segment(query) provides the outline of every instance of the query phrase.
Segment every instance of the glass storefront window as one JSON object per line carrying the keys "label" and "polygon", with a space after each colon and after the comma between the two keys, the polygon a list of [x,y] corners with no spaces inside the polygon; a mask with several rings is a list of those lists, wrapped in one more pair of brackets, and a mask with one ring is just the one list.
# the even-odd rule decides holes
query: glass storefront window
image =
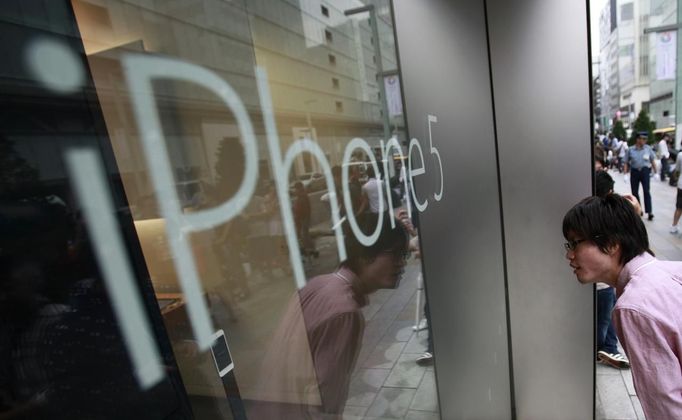
{"label": "glass storefront window", "polygon": [[[6,261],[3,336],[8,354],[3,356],[2,410],[18,415],[35,410],[100,417],[119,405],[132,417],[159,418],[193,416],[197,418],[321,418],[406,417],[411,413],[439,417],[419,256],[417,214],[423,199],[413,190],[409,176],[418,175],[425,145],[411,145],[406,131],[390,3],[386,1],[360,2],[170,1],[74,0],[44,12],[42,23],[29,18],[35,10],[16,10],[4,16],[3,31],[21,30],[26,50],[36,51],[36,28],[81,54],[75,62],[37,53],[35,68],[54,66],[58,77],[31,72],[35,89],[45,96],[20,109],[38,120],[55,122],[59,138],[24,121],[2,141],[16,167],[2,201],[5,221],[24,215],[29,221],[58,226],[54,241],[43,241],[45,231],[17,232],[7,238],[26,237],[24,248],[1,254]],[[62,407],[78,403],[66,393],[46,393],[42,385],[75,391],[84,386],[91,388],[90,401],[75,411]],[[122,226],[121,242],[96,240],[94,224],[105,234],[108,222]],[[76,343],[86,346],[72,355],[91,364],[52,364]],[[56,265],[70,281],[47,284],[43,276]],[[53,339],[54,330],[80,332],[91,340]],[[110,208],[85,205],[99,194],[115,197]],[[163,369],[153,369],[141,362],[143,353],[163,364]],[[25,259],[34,243],[44,242],[44,254]],[[142,296],[137,304],[121,300],[125,289]],[[119,267],[105,268],[115,256],[121,254]],[[22,311],[23,298],[32,300],[33,309]],[[25,103],[25,94],[12,96],[14,104]],[[48,358],[26,356],[41,350]],[[71,151],[97,151],[88,157]],[[82,68],[83,76],[68,82]]]}

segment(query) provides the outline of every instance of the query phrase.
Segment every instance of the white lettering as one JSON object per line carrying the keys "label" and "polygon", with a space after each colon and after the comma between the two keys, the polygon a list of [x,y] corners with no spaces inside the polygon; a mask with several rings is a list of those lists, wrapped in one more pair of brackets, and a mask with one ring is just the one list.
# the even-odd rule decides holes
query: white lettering
{"label": "white lettering", "polygon": [[[401,163],[404,162],[404,156],[397,138],[394,136],[387,141],[385,148],[383,141],[381,141],[382,157],[384,171],[385,175],[389,173],[389,167],[388,162],[390,149],[392,148],[398,153]],[[389,213],[393,214],[394,208],[392,200],[390,199],[391,195],[390,179],[386,175],[385,183],[386,197],[388,197],[388,201]],[[407,177],[405,176],[404,167],[401,167],[401,173],[403,176],[404,188],[406,193],[408,193],[409,189]],[[411,205],[410,200],[407,200],[407,207],[408,217],[411,217]],[[391,218],[391,227],[395,228],[395,222],[394,218]]]}
{"label": "white lettering", "polygon": [[428,115],[428,128],[429,134],[430,150],[432,155],[436,155],[438,162],[440,174],[440,189],[439,193],[434,193],[434,197],[436,201],[440,201],[442,199],[444,184],[444,179],[443,174],[442,163],[440,155],[437,149],[433,147],[432,128],[432,123],[436,123],[438,121],[436,116],[432,115]]}
{"label": "white lettering", "polygon": [[[169,244],[174,256],[174,261],[187,305],[189,317],[200,349],[208,349],[212,343],[213,326],[203,298],[195,262],[188,239],[188,233],[212,228],[228,221],[240,213],[248,203],[255,189],[258,173],[257,163],[258,159],[255,135],[247,112],[241,100],[232,87],[214,73],[202,67],[174,59],[130,54],[123,57],[123,63],[147,161],[162,215],[165,221]],[[176,190],[169,156],[153,94],[152,79],[176,79],[201,85],[220,97],[234,114],[240,131],[240,138],[245,154],[245,170],[243,182],[234,197],[214,208],[190,214],[183,214]]]}
{"label": "white lettering", "polygon": [[305,274],[303,270],[293,217],[288,182],[289,171],[296,157],[303,152],[308,152],[314,155],[322,167],[330,197],[333,226],[335,233],[340,261],[346,260],[346,251],[339,217],[340,212],[330,165],[318,144],[308,139],[298,140],[289,148],[283,162],[281,149],[274,118],[274,111],[267,80],[267,75],[264,69],[256,67],[256,76],[261,106],[263,114],[274,177],[280,205],[280,209],[285,229],[288,248],[297,286],[301,289],[306,283]]}
{"label": "white lettering", "polygon": [[104,173],[104,167],[95,151],[84,149],[70,149],[65,152],[67,168],[88,226],[88,230],[102,275],[127,348],[134,366],[135,375],[142,389],[148,389],[160,381],[165,376],[152,330],[146,317],[143,305],[137,290],[132,269],[126,255],[124,244],[117,221],[113,215],[114,207]]}
{"label": "white lettering", "polygon": [[[258,176],[258,152],[253,127],[243,103],[229,84],[212,72],[201,67],[174,59],[139,55],[126,55],[122,59],[149,171],[166,225],[168,240],[186,303],[191,324],[200,349],[207,349],[212,343],[213,327],[204,298],[188,237],[193,232],[213,228],[232,219],[246,207],[254,192]],[[170,160],[155,101],[152,83],[153,79],[174,79],[197,84],[218,95],[233,113],[238,124],[245,162],[244,178],[236,194],[229,200],[213,208],[184,215],[177,194]],[[101,165],[92,151],[70,150],[66,152],[67,165],[84,212],[107,287],[140,383],[145,389],[154,385],[163,377],[163,370],[150,326],[145,316],[141,300],[135,291],[133,272],[125,256],[124,244],[111,213],[114,208],[109,196]],[[331,166],[319,145],[307,138],[294,142],[283,157],[275,124],[274,112],[265,70],[257,67],[256,78],[266,131],[268,147],[292,266],[298,288],[305,286],[305,280],[289,196],[288,175],[296,157],[305,151],[315,156],[324,174],[330,198],[331,214],[340,260],[345,260],[347,256],[343,239],[342,222]],[[379,220],[373,233],[368,236],[360,228],[355,217],[349,186],[349,167],[352,154],[357,148],[365,152],[379,181],[380,170],[372,149],[362,138],[353,138],[345,148],[342,164],[343,199],[352,232],[362,245],[369,246],[378,240],[383,222],[384,200],[391,196],[388,175],[384,181],[385,194],[379,194]],[[408,168],[400,168],[406,193],[411,193],[418,211],[423,212],[428,206],[428,199],[420,203],[415,192],[414,178],[426,172],[422,148],[417,138],[411,138],[408,150]],[[433,195],[436,201],[442,200],[444,185],[442,162],[439,152],[433,145],[431,124],[437,122],[437,117],[428,114],[430,151],[438,161],[440,173],[440,191]],[[389,174],[388,158],[391,148],[399,153],[400,160],[405,161],[396,136],[381,144],[384,174]],[[419,167],[413,168],[413,152],[418,151]],[[393,212],[393,203],[389,200],[388,208]],[[408,213],[411,217],[411,206],[408,199]]]}
{"label": "white lettering", "polygon": [[[408,169],[411,187],[412,196],[416,206],[419,211],[422,212],[427,208],[428,204],[428,200],[426,198],[422,204],[418,200],[414,183],[414,176],[421,175],[425,173],[424,160],[423,153],[419,142],[416,138],[412,138],[409,145],[408,156],[410,156],[408,164]],[[413,169],[413,163],[414,159],[412,153],[414,147],[418,150],[421,164],[421,167]]]}
{"label": "white lettering", "polygon": [[366,141],[360,138],[353,138],[348,144],[345,149],[342,164],[342,182],[344,187],[343,191],[345,208],[347,209],[346,214],[352,231],[360,243],[366,246],[370,246],[375,243],[380,234],[383,221],[383,214],[385,206],[383,194],[379,194],[379,215],[376,228],[372,234],[368,236],[362,231],[357,222],[355,215],[352,210],[353,206],[348,187],[349,185],[349,165],[352,154],[356,149],[361,149],[369,156],[371,165],[378,180],[379,178],[379,167],[374,156],[372,149]]}

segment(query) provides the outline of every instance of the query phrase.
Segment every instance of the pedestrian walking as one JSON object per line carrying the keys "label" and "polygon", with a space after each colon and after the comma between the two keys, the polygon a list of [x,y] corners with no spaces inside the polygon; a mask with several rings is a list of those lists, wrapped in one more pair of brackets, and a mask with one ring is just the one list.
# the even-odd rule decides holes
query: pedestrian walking
{"label": "pedestrian walking", "polygon": [[654,159],[655,155],[652,149],[646,142],[648,136],[646,132],[640,132],[637,137],[635,145],[628,149],[625,167],[625,173],[630,172],[631,193],[640,203],[639,190],[639,186],[641,183],[643,192],[645,210],[648,215],[648,220],[651,221],[654,217],[650,192],[650,181],[651,171],[657,172],[656,165]]}
{"label": "pedestrian walking", "polygon": [[668,145],[670,141],[669,135],[665,134],[662,139],[658,143],[658,156],[661,162],[660,180],[664,181],[669,172],[669,162],[668,160],[670,156]]}

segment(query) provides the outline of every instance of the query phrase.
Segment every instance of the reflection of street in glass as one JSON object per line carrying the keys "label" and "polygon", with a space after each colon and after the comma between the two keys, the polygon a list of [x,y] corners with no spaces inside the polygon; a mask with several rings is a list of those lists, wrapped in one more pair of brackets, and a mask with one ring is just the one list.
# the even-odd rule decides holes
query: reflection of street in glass
{"label": "reflection of street in glass", "polygon": [[[271,342],[263,364],[258,396],[251,413],[256,418],[338,418],[343,412],[347,397],[352,374],[361,348],[365,323],[362,308],[367,305],[367,296],[380,289],[390,289],[395,288],[403,272],[407,250],[408,235],[400,223],[392,230],[389,217],[385,217],[381,234],[375,244],[367,247],[360,244],[352,234],[345,235],[348,258],[336,271],[313,278],[293,298],[287,308]],[[361,217],[361,223],[367,227],[376,225],[377,216]]]}

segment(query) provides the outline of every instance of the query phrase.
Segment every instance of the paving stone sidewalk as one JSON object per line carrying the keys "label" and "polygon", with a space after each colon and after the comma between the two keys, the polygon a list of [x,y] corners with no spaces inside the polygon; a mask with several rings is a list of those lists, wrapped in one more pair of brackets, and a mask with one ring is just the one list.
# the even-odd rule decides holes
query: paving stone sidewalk
{"label": "paving stone sidewalk", "polygon": [[[367,321],[362,350],[359,356],[351,384],[344,419],[388,419],[433,420],[439,419],[436,388],[433,367],[422,367],[415,363],[416,358],[426,350],[427,331],[417,332],[413,331],[417,302],[417,279],[420,267],[419,262],[412,260],[407,268],[398,290],[380,290],[371,296],[370,303],[364,310]],[[422,295],[420,306],[424,303]]]}

